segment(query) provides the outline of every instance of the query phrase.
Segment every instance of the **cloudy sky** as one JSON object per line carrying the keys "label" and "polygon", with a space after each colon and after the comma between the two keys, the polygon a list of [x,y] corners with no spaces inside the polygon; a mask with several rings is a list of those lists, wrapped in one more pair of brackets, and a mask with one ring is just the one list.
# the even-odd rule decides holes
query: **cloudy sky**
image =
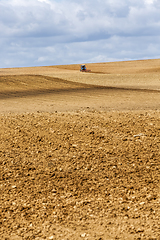
{"label": "cloudy sky", "polygon": [[117,61],[156,58],[160,58],[160,0],[68,0],[0,0],[0,68],[8,67],[39,66],[63,64]]}

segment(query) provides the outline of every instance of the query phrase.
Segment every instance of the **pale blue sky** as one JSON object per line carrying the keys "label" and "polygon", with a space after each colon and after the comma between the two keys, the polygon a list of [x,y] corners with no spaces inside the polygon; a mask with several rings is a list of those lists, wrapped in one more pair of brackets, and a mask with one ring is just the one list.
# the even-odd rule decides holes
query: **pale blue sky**
{"label": "pale blue sky", "polygon": [[57,0],[0,0],[0,47],[1,51],[0,58],[0,68],[5,67],[36,66],[79,63],[98,62],[118,61],[139,59],[160,58],[160,0],[94,0],[90,1],[82,0]]}

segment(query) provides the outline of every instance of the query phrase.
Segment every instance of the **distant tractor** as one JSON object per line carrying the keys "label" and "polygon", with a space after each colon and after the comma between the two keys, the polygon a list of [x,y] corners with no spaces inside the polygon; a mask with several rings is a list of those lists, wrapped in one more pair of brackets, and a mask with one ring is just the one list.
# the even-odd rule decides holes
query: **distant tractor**
{"label": "distant tractor", "polygon": [[92,71],[85,68],[87,67],[83,64],[82,66],[81,64],[81,68],[80,71],[83,72],[88,72]]}

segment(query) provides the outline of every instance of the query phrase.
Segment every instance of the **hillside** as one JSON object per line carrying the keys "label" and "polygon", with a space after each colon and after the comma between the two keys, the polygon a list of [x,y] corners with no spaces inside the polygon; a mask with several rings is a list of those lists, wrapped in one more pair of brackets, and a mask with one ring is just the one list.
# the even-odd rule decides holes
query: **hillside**
{"label": "hillside", "polygon": [[87,64],[87,68],[91,69],[91,73],[83,73],[79,71],[80,65],[74,65],[5,69],[0,69],[0,151],[1,217],[0,235],[2,240],[44,239],[73,240],[148,239],[159,239],[160,227],[160,191],[159,187],[160,173],[159,169],[160,147],[160,59],[152,60],[107,63]]}

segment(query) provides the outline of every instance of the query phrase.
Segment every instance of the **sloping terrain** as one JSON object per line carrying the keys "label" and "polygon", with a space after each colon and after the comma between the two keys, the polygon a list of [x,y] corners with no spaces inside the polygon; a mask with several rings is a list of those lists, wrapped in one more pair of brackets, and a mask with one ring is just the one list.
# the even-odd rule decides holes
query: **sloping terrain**
{"label": "sloping terrain", "polygon": [[[147,87],[142,89],[134,86],[112,86],[96,85],[67,80],[55,77],[40,75],[31,75],[23,74],[21,75],[14,75],[0,76],[0,100],[1,106],[0,111],[1,113],[16,112],[22,113],[23,112],[34,112],[38,111],[47,112],[80,110],[88,108],[91,110],[99,110],[99,109],[107,111],[120,110],[154,110],[159,109],[160,103],[160,90]],[[100,75],[98,80],[101,81]],[[89,76],[88,73],[84,77]]]}
{"label": "sloping terrain", "polygon": [[93,71],[89,73],[79,73],[79,65],[10,69],[0,69],[0,180],[1,190],[0,235],[2,240],[44,239],[71,240],[85,239],[92,240],[129,239],[160,239],[160,191],[159,187],[160,173],[160,75],[159,67],[160,60],[142,61],[92,64],[87,64],[87,68]]}
{"label": "sloping terrain", "polygon": [[160,71],[160,59],[155,60],[131,61],[125,62],[103,63],[91,64],[87,64],[87,68],[91,70],[91,73],[81,73],[79,70],[81,65],[64,65],[60,66],[38,67],[23,68],[5,69],[0,69],[0,76],[15,75],[43,75],[75,82],[105,86],[129,88],[145,89],[149,89],[160,90],[160,77],[159,79]]}

